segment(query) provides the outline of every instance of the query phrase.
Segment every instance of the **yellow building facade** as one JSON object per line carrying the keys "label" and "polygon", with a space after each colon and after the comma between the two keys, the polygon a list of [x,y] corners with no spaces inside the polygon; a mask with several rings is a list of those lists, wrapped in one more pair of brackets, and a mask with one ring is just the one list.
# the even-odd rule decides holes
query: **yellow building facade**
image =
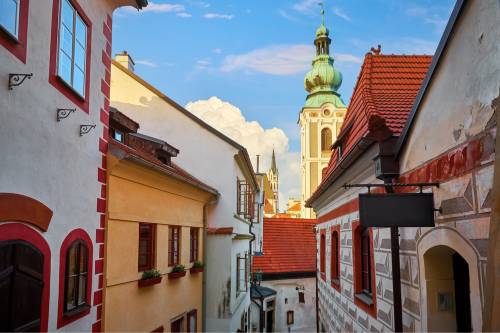
{"label": "yellow building facade", "polygon": [[[204,206],[217,199],[217,191],[205,185],[172,163],[171,159],[179,152],[165,142],[133,132],[134,122],[115,110],[110,116],[110,149],[107,162],[108,170],[108,206],[106,234],[103,329],[109,331],[201,331],[202,323],[203,272],[194,262],[203,262],[204,222]],[[186,268],[183,273],[179,264]],[[176,269],[182,271],[174,273]]]}

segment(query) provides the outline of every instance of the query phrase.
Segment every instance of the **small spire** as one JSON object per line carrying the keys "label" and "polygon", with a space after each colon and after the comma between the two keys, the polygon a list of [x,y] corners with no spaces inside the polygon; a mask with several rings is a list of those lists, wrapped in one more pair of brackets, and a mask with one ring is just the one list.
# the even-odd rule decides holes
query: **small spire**
{"label": "small spire", "polygon": [[276,161],[275,156],[275,152],[273,147],[272,157],[271,168],[271,169],[275,174],[277,171]]}

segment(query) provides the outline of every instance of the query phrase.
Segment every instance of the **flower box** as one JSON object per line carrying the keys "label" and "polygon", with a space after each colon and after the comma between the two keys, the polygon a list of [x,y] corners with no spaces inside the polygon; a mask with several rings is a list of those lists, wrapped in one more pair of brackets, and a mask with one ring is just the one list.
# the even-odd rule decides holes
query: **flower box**
{"label": "flower box", "polygon": [[139,288],[151,286],[160,283],[162,279],[162,277],[158,277],[154,278],[142,279],[138,280],[138,284]]}
{"label": "flower box", "polygon": [[193,267],[191,268],[190,269],[190,274],[195,274],[201,272],[205,271],[204,270],[204,268],[202,267]]}
{"label": "flower box", "polygon": [[168,279],[175,279],[183,277],[186,275],[186,271],[182,271],[184,272],[174,272],[168,273]]}

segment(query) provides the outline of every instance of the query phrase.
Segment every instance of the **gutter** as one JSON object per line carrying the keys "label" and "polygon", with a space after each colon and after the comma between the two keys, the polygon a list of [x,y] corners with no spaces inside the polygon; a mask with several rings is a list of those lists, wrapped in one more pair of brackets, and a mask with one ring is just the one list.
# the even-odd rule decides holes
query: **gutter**
{"label": "gutter", "polygon": [[[209,206],[215,205],[218,201],[219,196],[217,198],[204,204],[203,209],[203,264],[205,265],[207,261],[207,247],[208,249],[207,243],[208,231],[207,233],[208,227],[208,210]],[[201,308],[202,316],[202,331],[206,333],[206,309],[207,305],[206,286],[206,272],[204,272],[202,279],[202,310]]]}

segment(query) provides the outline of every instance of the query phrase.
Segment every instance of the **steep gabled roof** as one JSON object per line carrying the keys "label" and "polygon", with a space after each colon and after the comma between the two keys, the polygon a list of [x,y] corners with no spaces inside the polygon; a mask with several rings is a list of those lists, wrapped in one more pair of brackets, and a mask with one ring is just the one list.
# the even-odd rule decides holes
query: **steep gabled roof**
{"label": "steep gabled roof", "polygon": [[317,219],[275,218],[264,218],[263,245],[263,256],[254,256],[253,271],[262,270],[264,274],[275,273],[315,272],[316,268],[316,237],[313,229],[317,222]]}
{"label": "steep gabled roof", "polygon": [[309,199],[308,204],[315,200],[328,186],[334,180],[331,176],[337,167],[339,162],[347,156],[359,142],[369,134],[369,125],[370,119],[375,120],[374,116],[383,121],[393,136],[399,136],[404,128],[408,115],[411,110],[416,97],[431,62],[433,56],[423,55],[382,55],[377,50],[366,54],[351,100],[347,110],[345,119],[337,140],[332,147],[342,146],[342,158],[338,157],[338,150],[334,151],[323,175],[323,181]]}

